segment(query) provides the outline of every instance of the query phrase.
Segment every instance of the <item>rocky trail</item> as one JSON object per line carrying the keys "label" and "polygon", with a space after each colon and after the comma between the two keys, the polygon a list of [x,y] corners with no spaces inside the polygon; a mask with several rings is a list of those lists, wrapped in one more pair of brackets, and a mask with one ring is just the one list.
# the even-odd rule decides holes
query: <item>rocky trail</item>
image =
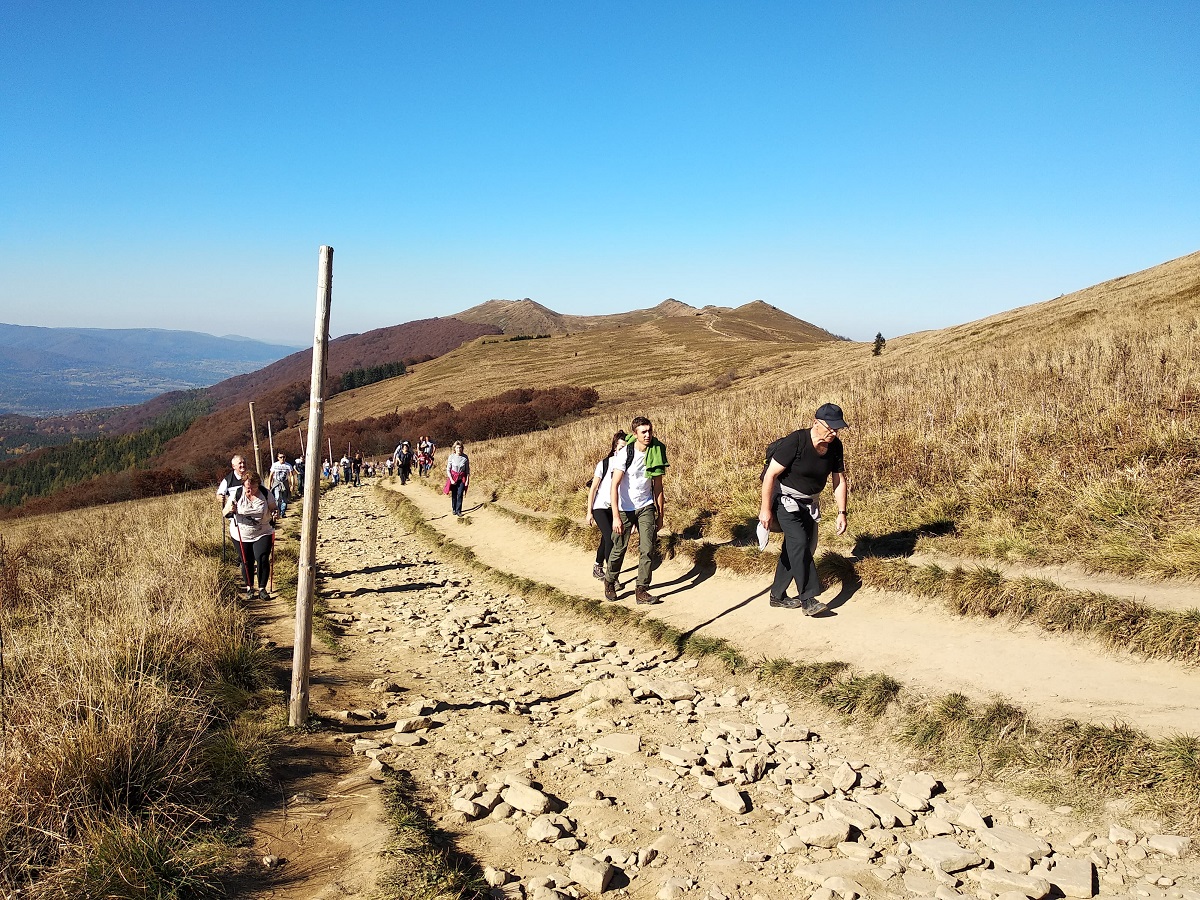
{"label": "rocky trail", "polygon": [[[264,810],[255,823],[256,853],[272,863],[254,896],[285,898],[369,897],[388,865],[379,855],[389,842],[376,782],[388,768],[407,773],[432,820],[485,875],[492,897],[534,900],[595,896],[756,900],[792,897],[972,897],[1119,896],[1200,900],[1200,871],[1186,837],[1160,834],[1161,826],[1112,806],[1105,822],[1083,822],[1068,806],[1051,809],[962,772],[919,772],[916,761],[814,705],[787,702],[770,691],[601,624],[523,599],[441,559],[390,514],[373,488],[342,487],[321,498],[320,593],[340,634],[338,649],[317,648],[313,665],[313,706],[326,727],[291,737],[292,769],[276,809]],[[765,605],[764,585],[667,565],[656,572],[657,618],[731,639],[749,654],[848,659],[856,642],[869,641],[850,662],[945,690],[949,679],[990,693],[1033,665],[1018,654],[1059,652],[1060,670],[1022,681],[1042,711],[1076,706],[1103,716],[1138,706],[1137,689],[1108,694],[1079,685],[1093,664],[1115,681],[1156,666],[1099,653],[1095,647],[962,620],[861,591],[813,620]],[[452,519],[446,499],[415,483],[403,489],[432,522],[490,565],[582,594],[598,593],[587,552],[547,542],[489,509],[470,510],[466,521]],[[1196,714],[1192,672],[1164,665],[1147,690],[1167,690],[1171,679],[1190,686],[1178,709],[1151,695],[1148,722],[1179,730]],[[1009,640],[1014,666],[987,688],[986,667],[997,664],[991,645]],[[280,647],[290,646],[289,616],[264,623]],[[1053,698],[1045,685],[1072,682]],[[901,652],[909,639],[933,642]]]}
{"label": "rocky trail", "polygon": [[[1105,649],[1086,637],[1048,633],[1031,624],[952,616],[938,602],[869,588],[831,596],[827,613],[806,619],[798,610],[772,608],[767,604],[768,577],[749,578],[699,571],[685,563],[666,561],[654,574],[653,593],[665,601],[650,613],[680,629],[730,640],[751,657],[846,661],[863,672],[882,672],[913,688],[933,694],[957,691],[974,698],[1004,697],[1041,719],[1072,719],[1110,724],[1120,720],[1152,735],[1200,732],[1200,672],[1173,661],[1153,660]],[[447,499],[412,481],[403,491],[439,529],[477,554],[488,566],[552,585],[570,593],[599,598],[603,588],[591,575],[591,553],[568,545],[552,542],[492,510],[469,503],[468,523],[450,517]],[[1179,604],[1189,588],[1169,585],[1169,605]],[[1157,588],[1148,582],[1140,589],[1149,603]],[[620,596],[620,602],[632,604],[632,586]],[[1136,589],[1130,580],[1121,585],[1129,593]]]}

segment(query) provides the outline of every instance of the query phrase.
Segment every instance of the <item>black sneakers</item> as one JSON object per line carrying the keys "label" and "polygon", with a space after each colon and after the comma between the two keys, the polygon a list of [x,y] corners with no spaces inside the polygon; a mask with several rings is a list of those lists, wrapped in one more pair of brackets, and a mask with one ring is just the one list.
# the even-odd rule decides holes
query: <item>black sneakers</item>
{"label": "black sneakers", "polygon": [[802,600],[798,598],[788,597],[779,598],[771,596],[769,602],[770,607],[789,609],[799,609],[807,616],[813,616],[825,611],[826,605],[815,599]]}

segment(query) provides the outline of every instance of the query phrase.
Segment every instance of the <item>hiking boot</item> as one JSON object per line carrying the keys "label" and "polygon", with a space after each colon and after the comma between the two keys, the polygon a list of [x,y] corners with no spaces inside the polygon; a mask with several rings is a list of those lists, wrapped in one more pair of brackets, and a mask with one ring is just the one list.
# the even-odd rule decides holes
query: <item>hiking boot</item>
{"label": "hiking boot", "polygon": [[635,591],[635,599],[637,604],[648,605],[653,605],[663,602],[650,594],[648,588],[638,585]]}
{"label": "hiking boot", "polygon": [[768,604],[772,607],[790,609],[794,609],[800,607],[802,602],[797,598],[784,597],[780,598],[772,596]]}
{"label": "hiking boot", "polygon": [[798,604],[805,616],[812,616],[825,611],[826,605],[818,600],[810,598],[801,602]]}
{"label": "hiking boot", "polygon": [[258,595],[261,600],[268,601],[272,598],[266,588],[261,588],[258,593]]}
{"label": "hiking boot", "polygon": [[606,600],[613,601],[617,601],[617,591],[615,582],[605,580],[605,585],[604,592]]}
{"label": "hiking boot", "polygon": [[594,578],[600,580],[604,580],[604,567],[602,564],[596,563],[593,567],[592,573]]}

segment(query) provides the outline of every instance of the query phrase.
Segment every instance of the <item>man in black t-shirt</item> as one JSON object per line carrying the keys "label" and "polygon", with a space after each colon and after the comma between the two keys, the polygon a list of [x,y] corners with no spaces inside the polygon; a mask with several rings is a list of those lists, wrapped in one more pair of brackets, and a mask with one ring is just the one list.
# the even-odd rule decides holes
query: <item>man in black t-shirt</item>
{"label": "man in black t-shirt", "polygon": [[[847,521],[848,483],[844,474],[843,447],[836,434],[847,427],[841,408],[834,404],[824,404],[817,409],[812,427],[791,433],[776,446],[763,478],[759,521],[765,529],[783,531],[784,540],[770,594],[770,606],[801,610],[808,616],[824,610],[824,606],[814,598],[823,590],[815,563],[819,511],[818,495],[831,479],[837,511],[836,532],[845,533]],[[787,598],[786,591],[794,580],[799,593],[798,598]]]}

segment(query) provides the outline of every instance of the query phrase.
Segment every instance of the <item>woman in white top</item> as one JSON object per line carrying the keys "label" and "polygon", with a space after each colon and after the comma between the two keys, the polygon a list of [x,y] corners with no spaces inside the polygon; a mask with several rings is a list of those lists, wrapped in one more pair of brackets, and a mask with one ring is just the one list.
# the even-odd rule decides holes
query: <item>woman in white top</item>
{"label": "woman in white top", "polygon": [[275,509],[274,499],[262,490],[260,476],[251,470],[244,477],[242,490],[235,494],[231,492],[225,506],[224,514],[230,521],[230,534],[239,549],[248,598],[254,595],[253,583],[257,572],[260,599],[271,599],[267,589],[270,576],[270,563],[274,534],[272,515]]}
{"label": "woman in white top", "polygon": [[597,463],[593,475],[587,505],[586,525],[599,525],[600,539],[593,568],[593,577],[603,580],[605,563],[613,547],[612,527],[613,523],[610,494],[611,463],[619,448],[624,449],[627,435],[624,430],[618,430],[613,436],[609,455]]}
{"label": "woman in white top", "polygon": [[470,466],[469,459],[464,451],[463,441],[454,441],[452,452],[447,459],[446,472],[447,480],[452,503],[452,513],[457,517],[462,517],[462,506],[463,498],[469,486],[470,474]]}

